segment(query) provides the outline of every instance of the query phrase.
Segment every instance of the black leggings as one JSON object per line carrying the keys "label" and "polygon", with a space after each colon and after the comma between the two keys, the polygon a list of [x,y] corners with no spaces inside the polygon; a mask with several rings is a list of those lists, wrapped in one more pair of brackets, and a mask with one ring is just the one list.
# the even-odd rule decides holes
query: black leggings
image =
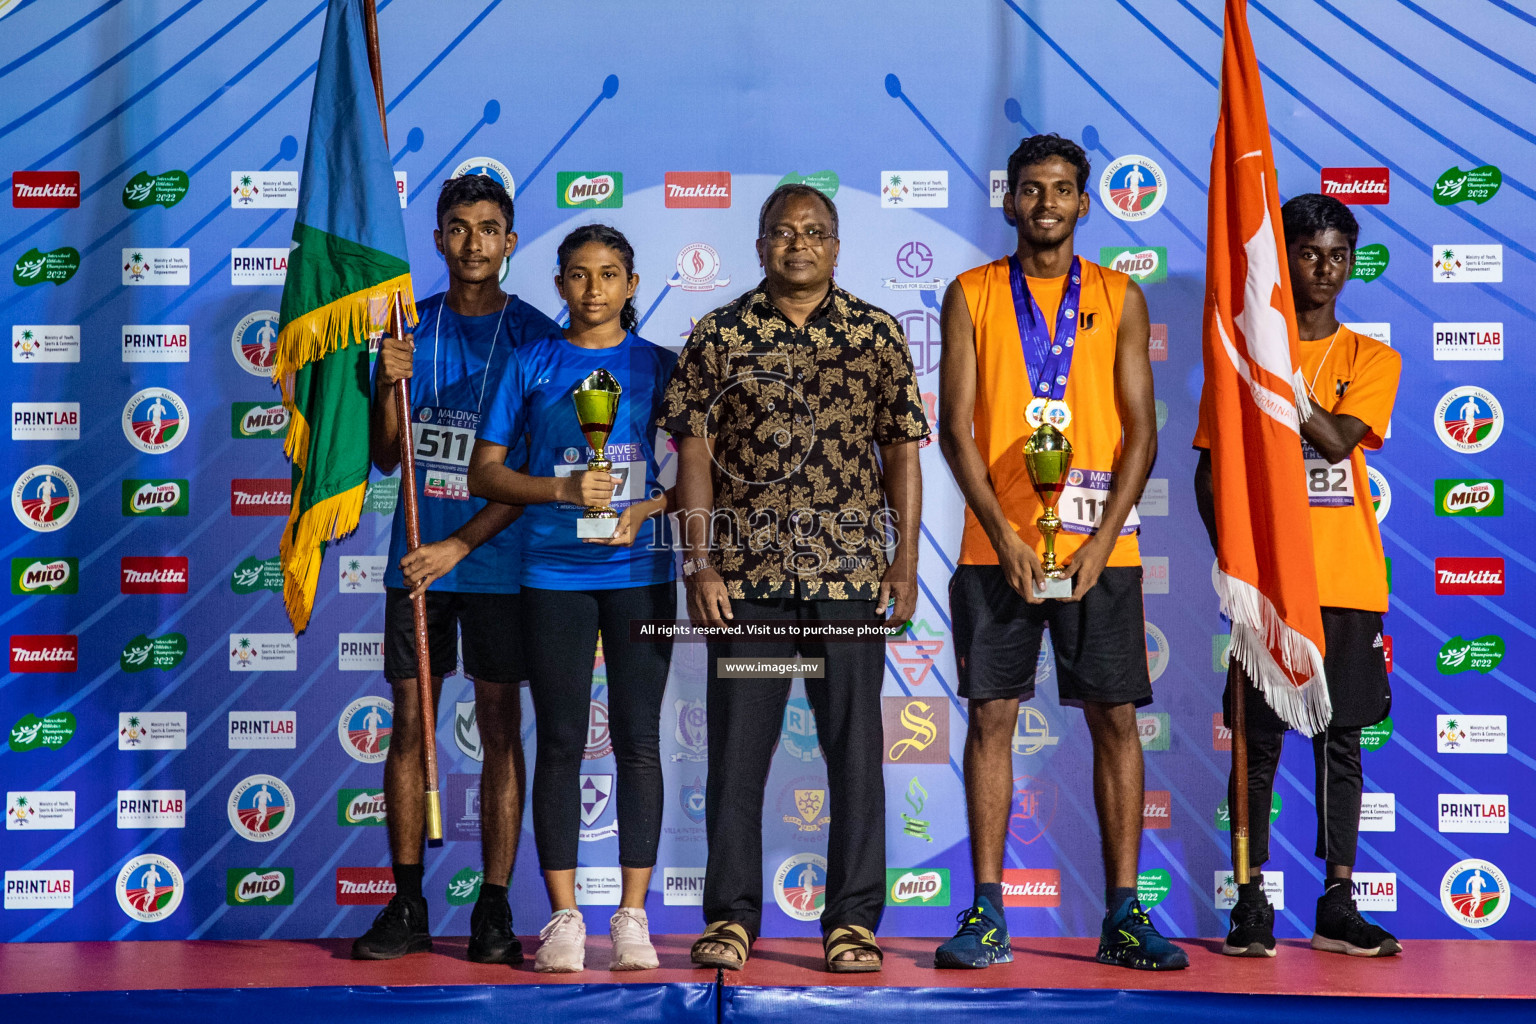
{"label": "black leggings", "polygon": [[630,621],[676,618],[675,583],[667,583],[580,592],[523,587],[523,625],[530,691],[536,712],[537,748],[532,795],[533,828],[541,866],[546,872],[577,868],[581,807],[580,778],[588,731],[592,676],[598,635],[601,630],[607,672],[609,724],[617,768],[616,794],[620,866],[646,869],[655,866],[664,799],[659,749],[660,712],[670,664],[671,641],[631,643]]}

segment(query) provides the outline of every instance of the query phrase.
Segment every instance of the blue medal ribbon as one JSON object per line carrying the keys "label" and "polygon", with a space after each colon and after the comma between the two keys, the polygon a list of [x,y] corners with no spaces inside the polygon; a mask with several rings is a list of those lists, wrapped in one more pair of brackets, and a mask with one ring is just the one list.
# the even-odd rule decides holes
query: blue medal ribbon
{"label": "blue medal ribbon", "polygon": [[1030,396],[1051,401],[1062,400],[1074,353],[1081,289],[1080,259],[1074,255],[1058,313],[1054,341],[1046,328],[1044,315],[1038,303],[1030,293],[1017,254],[1009,256],[1009,277],[1021,345],[1030,381]]}

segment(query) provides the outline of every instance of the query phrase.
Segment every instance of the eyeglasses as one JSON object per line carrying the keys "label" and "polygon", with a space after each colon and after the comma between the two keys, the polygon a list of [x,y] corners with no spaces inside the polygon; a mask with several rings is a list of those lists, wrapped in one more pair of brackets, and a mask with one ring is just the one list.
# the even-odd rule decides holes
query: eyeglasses
{"label": "eyeglasses", "polygon": [[821,249],[827,241],[837,239],[836,235],[822,228],[810,228],[803,232],[787,227],[769,229],[762,237],[773,247],[786,248],[793,244],[797,237],[803,237],[810,248]]}

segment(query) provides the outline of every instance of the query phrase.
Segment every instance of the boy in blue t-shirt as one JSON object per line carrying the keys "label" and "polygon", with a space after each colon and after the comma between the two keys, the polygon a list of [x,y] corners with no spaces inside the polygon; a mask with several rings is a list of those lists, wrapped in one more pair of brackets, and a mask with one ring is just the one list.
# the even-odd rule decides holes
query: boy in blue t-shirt
{"label": "boy in blue t-shirt", "polygon": [[[449,290],[418,303],[415,335],[384,338],[376,368],[370,439],[372,460],[381,472],[392,472],[399,463],[400,428],[393,392],[398,379],[409,380],[421,546],[407,555],[403,500],[396,507],[386,577],[384,661],[394,701],[394,725],[385,765],[387,825],[397,893],[353,946],[354,959],[390,959],[432,947],[423,894],[424,781],[412,594],[425,591],[434,707],[441,696],[442,679],[456,671],[461,638],[465,673],[474,683],[476,713],[484,757],[480,802],[485,883],[472,913],[468,959],[484,963],[520,963],[524,957],[512,926],[507,890],[521,828],[524,769],[518,684],[526,677],[519,634],[518,531],[506,529],[523,509],[473,498],[467,487],[468,458],[487,403],[515,346],[560,329],[548,317],[500,288],[498,270],[516,248],[512,200],[498,180],[474,174],[445,181],[438,200],[435,241],[449,271]],[[525,454],[513,450],[508,461],[520,467]]]}

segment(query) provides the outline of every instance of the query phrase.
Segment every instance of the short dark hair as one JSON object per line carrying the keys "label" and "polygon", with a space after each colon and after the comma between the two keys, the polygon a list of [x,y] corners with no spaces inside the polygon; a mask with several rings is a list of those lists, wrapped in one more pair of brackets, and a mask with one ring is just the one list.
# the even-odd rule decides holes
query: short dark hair
{"label": "short dark hair", "polygon": [[480,174],[466,174],[443,181],[438,198],[436,214],[438,228],[441,229],[447,211],[456,206],[473,204],[482,201],[491,201],[499,206],[504,216],[506,231],[512,231],[514,221],[514,201],[498,177]]}
{"label": "short dark hair", "polygon": [[1039,163],[1051,157],[1061,157],[1076,169],[1076,182],[1079,192],[1085,192],[1091,169],[1091,165],[1086,153],[1080,145],[1054,133],[1025,137],[1009,158],[1007,163],[1008,191],[1012,192],[1016,186],[1018,177],[1023,168]]}
{"label": "short dark hair", "polygon": [[759,238],[766,234],[767,223],[769,215],[777,205],[795,196],[806,196],[813,197],[823,203],[827,210],[831,220],[831,230],[834,237],[838,234],[838,213],[834,203],[824,192],[803,183],[787,183],[778,185],[762,204],[759,219]]}
{"label": "short dark hair", "polygon": [[1346,205],[1336,198],[1318,193],[1305,193],[1293,197],[1283,204],[1281,212],[1285,239],[1288,246],[1301,238],[1336,229],[1347,238],[1351,252],[1355,250],[1359,232],[1358,221]]}

